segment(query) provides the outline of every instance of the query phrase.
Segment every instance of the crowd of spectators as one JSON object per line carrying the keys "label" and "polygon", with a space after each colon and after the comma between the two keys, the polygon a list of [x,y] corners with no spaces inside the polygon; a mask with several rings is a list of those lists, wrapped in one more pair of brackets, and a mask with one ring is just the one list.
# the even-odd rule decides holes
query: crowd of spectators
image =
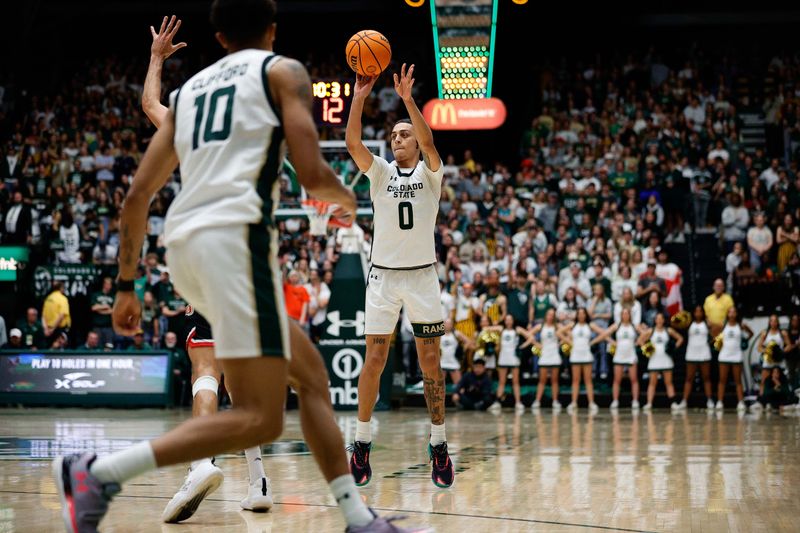
{"label": "crowd of spectators", "polygon": [[[469,150],[446,156],[436,241],[443,303],[458,327],[474,336],[483,317],[497,325],[507,312],[523,327],[539,322],[548,307],[555,307],[559,321],[571,321],[581,306],[588,310],[592,321],[604,328],[616,320],[622,308],[630,308],[635,320],[651,325],[657,313],[673,314],[681,308],[682,269],[670,260],[666,245],[684,244],[690,231],[719,234],[719,256],[729,274],[729,293],[758,280],[786,279],[798,294],[800,229],[800,61],[797,56],[777,55],[759,69],[744,69],[728,58],[689,52],[685,62],[668,65],[652,49],[622,61],[588,64],[561,62],[557,68],[542,68],[540,106],[521,140],[520,160],[513,163],[482,161]],[[99,272],[89,305],[99,345],[125,349],[132,341],[115,337],[109,327],[108,314],[116,268],[119,211],[141,156],[154,130],[140,108],[144,62],[108,60],[79,70],[54,94],[5,95],[0,164],[0,229],[3,244],[30,244],[34,264],[95,264]],[[340,247],[334,238],[310,237],[305,219],[281,220],[280,260],[285,274],[288,312],[318,336]],[[162,346],[168,333],[180,333],[186,304],[171,284],[161,239],[166,211],[181,187],[178,172],[152,202],[137,289],[144,306],[141,345]],[[376,88],[365,109],[365,137],[384,139],[398,117],[399,102],[389,82]],[[750,146],[743,139],[743,112],[764,113],[767,143]],[[177,87],[189,72],[179,60],[171,60],[163,75],[164,87]],[[6,319],[24,321],[44,303],[31,300]],[[343,175],[356,173],[348,157],[334,156],[331,164]],[[45,348],[55,345],[54,333],[68,329],[63,321],[57,328],[41,331]],[[297,191],[290,176],[284,176],[283,200],[295,200]],[[65,342],[74,348],[90,342],[85,333]],[[371,239],[369,220],[361,220],[367,248]],[[745,74],[751,81],[750,91],[742,92],[741,79]],[[608,371],[606,358],[598,361],[600,373]],[[325,137],[337,139],[341,132],[326,130]]]}

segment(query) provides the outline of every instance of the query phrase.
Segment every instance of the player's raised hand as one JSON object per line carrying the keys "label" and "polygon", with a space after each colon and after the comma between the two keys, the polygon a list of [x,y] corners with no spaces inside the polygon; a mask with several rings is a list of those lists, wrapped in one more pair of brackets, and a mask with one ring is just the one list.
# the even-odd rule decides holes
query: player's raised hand
{"label": "player's raised hand", "polygon": [[141,312],[141,305],[135,291],[122,291],[117,293],[112,312],[112,321],[115,332],[121,335],[128,336],[132,336],[140,326]]}
{"label": "player's raised hand", "polygon": [[175,51],[187,46],[187,42],[181,42],[173,45],[172,41],[181,25],[181,20],[176,18],[175,14],[170,18],[165,16],[158,32],[156,32],[153,26],[150,27],[153,40],[151,47],[151,55],[165,59],[172,55]]}
{"label": "player's raised hand", "polygon": [[356,83],[354,87],[354,98],[366,99],[370,94],[375,83],[378,77],[363,76],[357,73],[356,79]]}
{"label": "player's raised hand", "polygon": [[412,64],[406,72],[406,65],[404,62],[401,68],[400,77],[396,72],[393,76],[395,89],[402,100],[406,101],[412,99],[412,90],[414,82],[413,74],[415,66]]}

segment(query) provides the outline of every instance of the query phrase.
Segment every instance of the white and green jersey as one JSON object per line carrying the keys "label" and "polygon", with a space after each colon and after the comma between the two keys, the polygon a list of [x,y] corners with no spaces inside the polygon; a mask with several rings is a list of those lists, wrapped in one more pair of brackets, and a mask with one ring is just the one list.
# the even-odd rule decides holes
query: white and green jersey
{"label": "white and green jersey", "polygon": [[413,169],[400,169],[395,162],[390,163],[378,156],[374,156],[373,162],[366,174],[370,180],[370,195],[373,203],[374,217],[374,234],[371,261],[374,266],[392,269],[405,269],[429,265],[436,262],[434,233],[440,198],[443,164],[435,173],[421,160]]}
{"label": "white and green jersey", "polygon": [[268,79],[269,69],[280,60],[272,51],[247,49],[226,56],[198,73],[170,95],[170,105],[175,121],[174,145],[180,162],[182,189],[170,207],[165,225],[166,245],[185,240],[194,232],[203,228],[261,223],[268,223],[279,200],[279,170],[285,155],[281,117],[272,100]]}

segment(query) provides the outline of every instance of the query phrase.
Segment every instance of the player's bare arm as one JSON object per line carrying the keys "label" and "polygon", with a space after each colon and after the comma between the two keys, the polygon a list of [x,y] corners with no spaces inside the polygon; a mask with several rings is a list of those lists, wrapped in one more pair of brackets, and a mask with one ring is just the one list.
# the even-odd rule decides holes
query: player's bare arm
{"label": "player's bare arm", "polygon": [[432,132],[415,102],[413,97],[412,90],[414,82],[413,74],[414,68],[413,63],[406,71],[406,64],[404,63],[401,68],[400,76],[394,73],[394,80],[395,90],[403,101],[409,114],[412,124],[415,136],[419,144],[420,149],[423,155],[423,159],[427,167],[434,172],[438,171],[442,163],[441,159],[434,145],[433,136]]}
{"label": "player's bare arm", "polygon": [[[129,281],[136,277],[136,268],[144,239],[149,205],[154,194],[163,187],[179,160],[173,146],[174,124],[171,112],[167,111],[167,119],[157,131],[144,156],[125,200],[121,214],[120,225],[119,279]],[[120,291],[116,295],[112,318],[114,328],[119,334],[131,336],[139,326],[142,307],[134,291]]]}
{"label": "player's bare arm", "polygon": [[312,114],[312,99],[311,82],[305,67],[297,60],[285,58],[277,62],[269,72],[270,87],[275,101],[283,116],[293,118],[283,123],[287,141],[297,175],[298,180],[314,198],[337,204],[346,212],[341,214],[339,218],[355,218],[356,204],[355,194],[341,183],[333,170],[321,156],[318,135]]}
{"label": "player's bare arm", "polygon": [[373,161],[373,155],[365,145],[362,140],[362,116],[364,104],[367,98],[371,93],[373,87],[378,77],[369,77],[357,75],[354,89],[354,93],[346,129],[346,143],[348,151],[361,172],[367,172],[371,166]]}
{"label": "player's bare arm", "polygon": [[142,107],[145,113],[157,128],[160,128],[166,119],[168,108],[161,103],[161,75],[164,61],[179,49],[187,46],[187,42],[171,43],[181,25],[181,20],[174,15],[170,18],[164,17],[158,33],[151,25],[150,29],[153,40],[151,47],[151,56],[142,94]]}

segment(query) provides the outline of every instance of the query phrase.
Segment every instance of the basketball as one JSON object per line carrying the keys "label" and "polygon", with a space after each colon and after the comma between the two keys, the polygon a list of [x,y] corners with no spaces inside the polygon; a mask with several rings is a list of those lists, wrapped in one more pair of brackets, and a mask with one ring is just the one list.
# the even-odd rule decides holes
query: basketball
{"label": "basketball", "polygon": [[364,30],[358,32],[349,39],[346,48],[346,55],[348,64],[352,70],[364,76],[377,76],[387,67],[391,59],[391,45],[384,35],[374,30]]}

